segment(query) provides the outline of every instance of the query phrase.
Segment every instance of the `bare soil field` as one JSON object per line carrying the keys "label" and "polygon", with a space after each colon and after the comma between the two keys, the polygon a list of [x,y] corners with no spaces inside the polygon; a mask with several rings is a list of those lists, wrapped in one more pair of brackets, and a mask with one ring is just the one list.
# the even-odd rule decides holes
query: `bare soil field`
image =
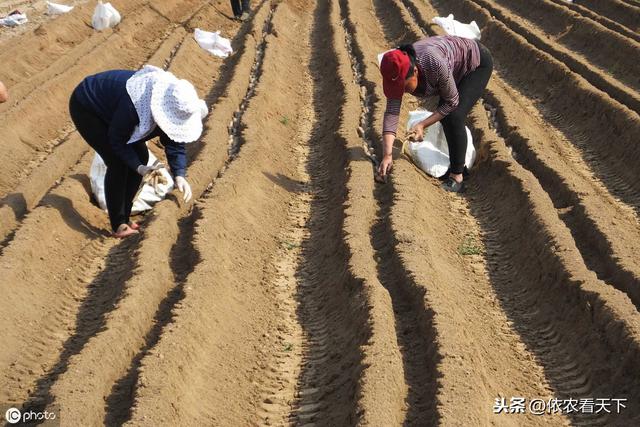
{"label": "bare soil field", "polygon": [[[26,10],[32,22],[20,28],[0,29],[0,78],[10,90],[11,101],[0,105],[0,290],[0,406],[59,410],[61,425],[202,426],[292,425],[449,426],[640,426],[640,46],[640,3],[636,0],[577,1],[547,0],[254,0],[249,21],[234,22],[227,0],[112,0],[124,18],[116,28],[96,33],[90,26],[95,1],[76,1],[74,11],[56,18],[44,15],[45,1],[0,1],[0,16],[14,9]],[[149,62],[192,82],[211,110],[201,140],[189,146],[189,177],[195,200],[187,204],[175,193],[141,218],[143,233],[122,241],[109,237],[107,216],[92,199],[88,175],[93,153],[72,126],[67,105],[72,90],[85,76],[108,69],[136,69]],[[374,183],[385,103],[376,55],[394,46],[443,32],[430,20],[450,13],[463,22],[476,21],[496,63],[492,80],[468,121],[480,156],[463,195],[445,193],[395,148],[394,170],[387,184]],[[621,400],[624,408],[577,413],[495,413],[496,398]],[[193,39],[193,29],[219,30],[233,42],[234,54],[225,59],[210,56]],[[406,96],[401,121],[409,110],[434,106]]]}

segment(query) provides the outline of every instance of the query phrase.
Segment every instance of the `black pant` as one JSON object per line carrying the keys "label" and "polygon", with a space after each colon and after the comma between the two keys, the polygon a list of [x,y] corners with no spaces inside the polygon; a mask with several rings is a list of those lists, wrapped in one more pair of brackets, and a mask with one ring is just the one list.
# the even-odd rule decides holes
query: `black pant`
{"label": "black pant", "polygon": [[243,12],[245,12],[249,13],[250,11],[249,0],[230,0],[231,2],[231,6],[235,17],[239,17],[241,16]]}
{"label": "black pant", "polygon": [[488,83],[493,67],[493,62],[491,54],[485,46],[478,42],[480,50],[480,64],[475,70],[463,77],[457,85],[459,96],[459,103],[456,109],[443,118],[441,121],[447,141],[450,159],[450,172],[457,174],[462,173],[464,169],[466,151],[468,142],[465,127],[465,121],[468,114],[472,108],[481,96]]}
{"label": "black pant", "polygon": [[[75,94],[70,99],[69,108],[71,117],[79,133],[86,141],[103,159],[107,167],[105,179],[105,194],[107,207],[111,225],[114,232],[122,224],[128,223],[134,199],[143,178],[135,171],[131,170],[115,153],[111,147],[108,138],[108,125],[92,111],[84,107],[76,98]],[[131,144],[142,164],[146,165],[149,157],[148,150],[144,141]]]}

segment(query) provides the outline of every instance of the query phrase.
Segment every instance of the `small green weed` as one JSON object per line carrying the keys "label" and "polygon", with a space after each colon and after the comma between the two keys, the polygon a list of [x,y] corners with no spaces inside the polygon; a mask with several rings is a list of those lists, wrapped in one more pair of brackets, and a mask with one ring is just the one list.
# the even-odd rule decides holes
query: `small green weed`
{"label": "small green weed", "polygon": [[282,116],[280,120],[280,123],[286,126],[287,126],[289,122],[289,118],[286,116]]}
{"label": "small green weed", "polygon": [[482,255],[482,247],[476,240],[472,235],[468,234],[464,237],[463,241],[459,247],[459,253],[464,256],[473,255]]}

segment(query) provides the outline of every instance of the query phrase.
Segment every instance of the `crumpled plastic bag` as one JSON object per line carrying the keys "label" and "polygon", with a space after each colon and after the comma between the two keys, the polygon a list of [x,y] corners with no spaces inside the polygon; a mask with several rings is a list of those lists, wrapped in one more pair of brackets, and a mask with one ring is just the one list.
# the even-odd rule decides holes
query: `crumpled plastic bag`
{"label": "crumpled plastic bag", "polygon": [[433,18],[432,22],[443,28],[448,35],[457,36],[476,40],[480,40],[481,37],[479,28],[475,20],[468,24],[465,24],[455,20],[453,14],[450,14],[446,17],[439,17]]}
{"label": "crumpled plastic bag", "polygon": [[[446,173],[450,166],[450,162],[447,142],[443,127],[439,121],[425,129],[423,141],[411,142],[413,141],[405,141],[403,145],[403,153],[409,157],[416,166],[431,176],[440,177]],[[465,159],[465,166],[470,169],[474,164],[476,157],[476,152],[469,127],[465,127],[468,141]],[[429,117],[432,113],[425,110],[418,110],[409,112],[409,117],[407,125],[407,130],[409,130],[417,123]]]}
{"label": "crumpled plastic bag", "polygon": [[8,27],[13,27],[25,24],[29,21],[28,20],[26,14],[22,13],[16,11],[3,18],[0,18],[0,25]]}
{"label": "crumpled plastic bag", "polygon": [[[138,213],[146,210],[150,210],[154,204],[164,199],[174,189],[174,181],[166,167],[163,167],[148,175],[145,180],[133,203],[132,213]],[[96,152],[90,170],[90,181],[91,189],[101,209],[107,211],[104,183],[107,167],[103,160]],[[149,151],[149,160],[147,164],[151,167],[158,159]]]}
{"label": "crumpled plastic bag", "polygon": [[109,3],[102,3],[102,1],[99,1],[94,11],[92,22],[92,27],[98,31],[101,31],[107,28],[112,28],[119,24],[121,20],[121,16],[119,12]]}
{"label": "crumpled plastic bag", "polygon": [[205,31],[198,28],[195,28],[194,37],[200,47],[216,56],[224,58],[228,57],[233,51],[230,40],[220,36],[220,31],[212,32]]}
{"label": "crumpled plastic bag", "polygon": [[52,15],[58,15],[67,13],[71,11],[74,7],[75,6],[69,6],[61,4],[50,2],[48,1],[46,2],[48,7],[47,14]]}

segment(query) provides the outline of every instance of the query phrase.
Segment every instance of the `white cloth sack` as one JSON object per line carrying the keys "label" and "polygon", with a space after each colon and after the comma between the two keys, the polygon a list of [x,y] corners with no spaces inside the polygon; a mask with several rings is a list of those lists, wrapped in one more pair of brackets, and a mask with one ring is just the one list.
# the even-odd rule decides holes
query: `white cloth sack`
{"label": "white cloth sack", "polygon": [[195,28],[194,37],[200,47],[216,56],[225,58],[233,53],[230,40],[220,36],[220,31],[212,32],[205,31],[198,28]]}
{"label": "white cloth sack", "polygon": [[[412,142],[406,140],[403,146],[403,151],[417,166],[428,174],[435,177],[440,177],[444,175],[449,168],[450,163],[447,143],[443,128],[439,121],[425,129],[424,137],[423,141]],[[476,151],[473,144],[471,133],[468,127],[465,127],[468,140],[467,149],[465,157],[465,166],[470,169],[473,165],[476,158]],[[424,120],[433,113],[425,110],[418,110],[409,112],[409,117],[406,130],[410,130],[417,122]]]}
{"label": "white cloth sack", "polygon": [[17,26],[22,25],[28,22],[26,14],[20,13],[16,13],[9,15],[4,18],[0,18],[0,25],[9,27],[13,27]]}
{"label": "white cloth sack", "polygon": [[64,14],[69,12],[75,7],[56,3],[54,3],[47,1],[48,11],[47,9],[47,14],[51,15],[55,15]]}
{"label": "white cloth sack", "polygon": [[433,18],[432,22],[443,28],[445,32],[449,35],[478,40],[480,40],[480,30],[475,20],[468,24],[465,24],[455,20],[453,14],[450,14],[446,17],[439,17]]}
{"label": "white cloth sack", "polygon": [[[149,183],[144,183],[142,189],[134,201],[132,209],[132,213],[136,213],[151,209],[154,204],[164,199],[169,192],[174,188],[174,182],[170,174],[166,168],[162,168],[158,170],[162,175],[167,183],[161,183],[155,186],[155,187]],[[103,160],[96,152],[90,170],[90,183],[92,191],[101,209],[107,210],[104,183],[107,168]],[[150,151],[148,165],[152,165],[158,160]]]}
{"label": "white cloth sack", "polygon": [[99,1],[94,11],[92,22],[92,27],[98,31],[101,31],[107,28],[112,28],[119,24],[121,20],[121,16],[119,12],[109,3],[102,3],[102,1]]}

